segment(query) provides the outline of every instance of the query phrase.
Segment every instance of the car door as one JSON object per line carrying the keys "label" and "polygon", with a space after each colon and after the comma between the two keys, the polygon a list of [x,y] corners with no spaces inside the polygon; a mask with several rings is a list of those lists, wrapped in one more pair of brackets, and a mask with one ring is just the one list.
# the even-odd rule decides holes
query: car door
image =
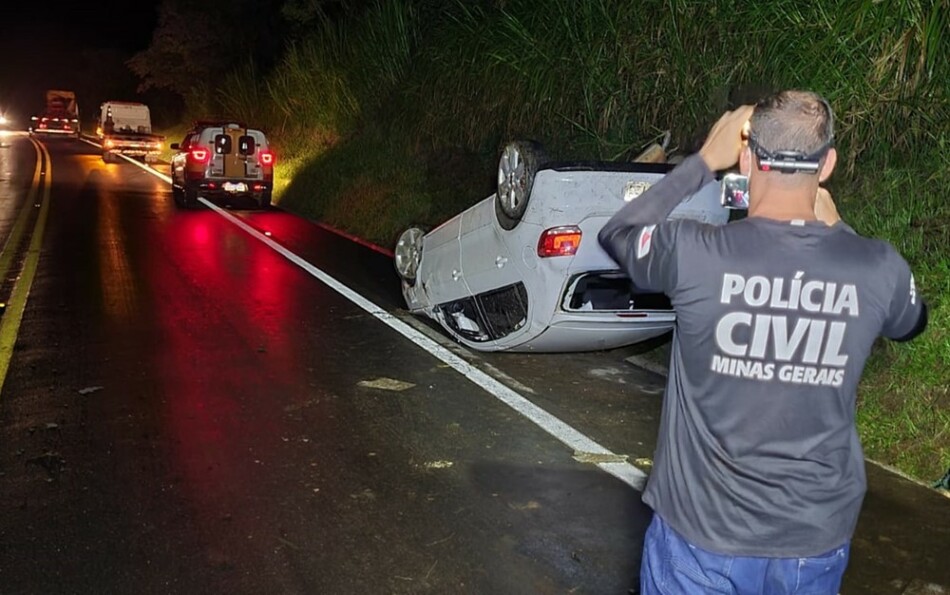
{"label": "car door", "polygon": [[497,225],[494,207],[494,199],[487,199],[475,205],[461,214],[460,237],[460,259],[462,275],[471,293],[477,295],[518,281],[520,274],[501,234],[507,233]]}
{"label": "car door", "polygon": [[249,181],[262,180],[265,176],[265,163],[261,160],[265,156],[269,156],[270,160],[266,162],[272,173],[273,156],[268,149],[263,133],[256,130],[245,130],[238,137],[236,153],[244,165],[244,177]]}
{"label": "car door", "polygon": [[457,216],[447,221],[427,234],[424,240],[424,246],[419,279],[423,291],[431,304],[438,305],[469,297],[468,289],[462,277],[459,255],[459,228],[461,219]]}
{"label": "car door", "polygon": [[515,334],[523,328],[527,318],[527,297],[523,281],[524,273],[518,259],[522,258],[522,253],[512,254],[506,239],[520,230],[506,231],[498,225],[495,213],[494,199],[490,198],[462,213],[459,244],[462,275],[470,293],[475,297],[479,318],[489,336],[496,341]]}
{"label": "car door", "polygon": [[240,180],[245,177],[244,157],[238,153],[242,133],[239,129],[228,127],[213,129],[211,141],[213,148],[212,175],[216,177],[222,177],[226,179]]}

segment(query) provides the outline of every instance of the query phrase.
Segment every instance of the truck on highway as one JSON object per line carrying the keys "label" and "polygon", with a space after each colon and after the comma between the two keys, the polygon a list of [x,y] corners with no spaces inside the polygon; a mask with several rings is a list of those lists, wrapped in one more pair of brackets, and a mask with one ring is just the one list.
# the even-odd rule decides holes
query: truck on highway
{"label": "truck on highway", "polygon": [[79,118],[79,109],[74,92],[66,90],[57,90],[51,89],[46,92],[46,102],[44,110],[41,114],[32,116],[29,132],[33,134],[68,136],[80,138],[81,132],[81,126]]}
{"label": "truck on highway", "polygon": [[114,162],[119,154],[143,159],[147,164],[158,161],[164,142],[164,136],[152,133],[149,107],[141,103],[121,101],[107,101],[101,104],[98,116],[97,132],[102,148],[102,159],[107,163]]}

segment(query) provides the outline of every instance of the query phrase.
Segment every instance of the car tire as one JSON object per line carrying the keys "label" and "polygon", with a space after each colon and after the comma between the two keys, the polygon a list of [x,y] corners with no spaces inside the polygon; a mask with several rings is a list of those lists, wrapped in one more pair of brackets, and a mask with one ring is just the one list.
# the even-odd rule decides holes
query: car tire
{"label": "car tire", "polygon": [[419,267],[421,263],[425,232],[423,228],[414,226],[407,229],[399,236],[394,249],[394,263],[397,273],[402,280],[409,285],[414,285],[416,281]]}
{"label": "car tire", "polygon": [[539,143],[532,141],[512,141],[506,145],[499,160],[497,172],[498,184],[495,199],[495,208],[499,224],[506,230],[514,229],[524,216],[527,208],[536,173],[547,160],[544,150]]}
{"label": "car tire", "polygon": [[172,194],[173,200],[176,205],[180,207],[184,207],[184,190],[172,183]]}
{"label": "car tire", "polygon": [[258,204],[260,210],[268,210],[272,203],[272,191],[264,191],[261,195]]}
{"label": "car tire", "polygon": [[183,205],[187,208],[192,209],[197,208],[198,204],[198,193],[197,188],[186,186],[183,190]]}

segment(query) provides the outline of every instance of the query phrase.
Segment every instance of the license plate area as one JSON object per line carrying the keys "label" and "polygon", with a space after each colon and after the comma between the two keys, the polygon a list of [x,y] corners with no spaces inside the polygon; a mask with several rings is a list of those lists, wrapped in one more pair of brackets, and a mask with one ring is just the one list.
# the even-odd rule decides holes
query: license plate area
{"label": "license plate area", "polygon": [[246,183],[240,182],[225,182],[222,187],[224,191],[234,193],[247,191],[247,187]]}

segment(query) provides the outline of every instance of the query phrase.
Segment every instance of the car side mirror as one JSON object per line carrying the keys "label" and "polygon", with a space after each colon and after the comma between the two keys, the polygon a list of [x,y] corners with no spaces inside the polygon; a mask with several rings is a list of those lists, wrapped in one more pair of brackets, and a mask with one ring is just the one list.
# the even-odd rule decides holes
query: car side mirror
{"label": "car side mirror", "polygon": [[180,150],[180,144],[178,143],[171,143],[170,145],[170,149],[173,150]]}

